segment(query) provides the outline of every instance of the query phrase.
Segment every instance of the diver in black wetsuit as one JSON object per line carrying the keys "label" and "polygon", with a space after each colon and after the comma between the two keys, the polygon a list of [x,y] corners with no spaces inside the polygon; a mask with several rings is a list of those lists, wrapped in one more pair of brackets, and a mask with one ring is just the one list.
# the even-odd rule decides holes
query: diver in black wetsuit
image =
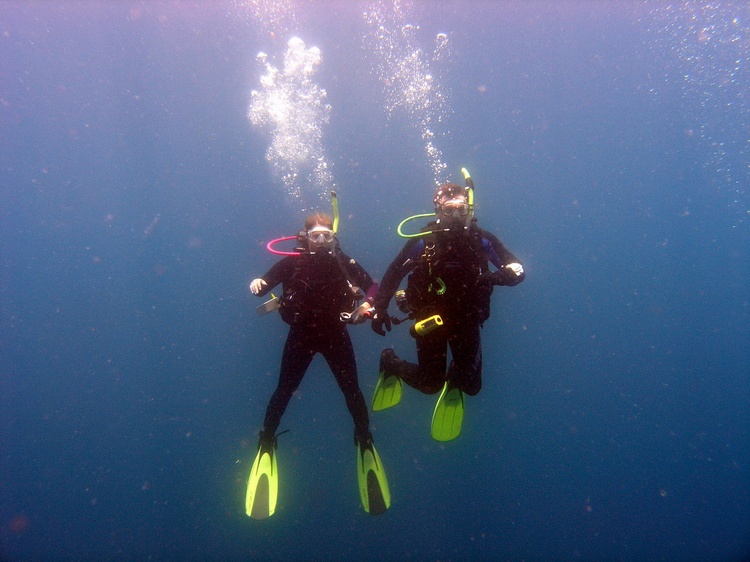
{"label": "diver in black wetsuit", "polygon": [[[275,433],[286,408],[316,353],[323,355],[344,395],[355,425],[355,442],[363,445],[372,442],[366,403],[359,386],[354,351],[347,329],[347,323],[361,323],[368,320],[377,286],[370,276],[358,263],[340,251],[332,226],[332,219],[327,215],[318,212],[307,219],[299,240],[302,247],[300,255],[283,257],[265,275],[250,282],[250,290],[257,296],[263,296],[281,282],[283,287],[279,311],[283,319],[290,327],[283,352],[278,385],[269,402],[260,436],[261,444],[275,445]],[[358,288],[366,293],[365,301],[355,309]]]}
{"label": "diver in black wetsuit", "polygon": [[[319,212],[307,218],[304,228],[297,237],[299,247],[273,266],[266,274],[250,283],[250,292],[261,297],[281,282],[284,291],[278,302],[278,309],[282,318],[290,327],[283,352],[278,385],[269,402],[259,440],[257,455],[250,472],[245,503],[246,513],[253,519],[264,519],[274,514],[279,490],[278,467],[276,456],[276,431],[288,404],[316,353],[323,355],[344,395],[355,426],[354,439],[357,451],[358,488],[363,509],[371,515],[382,514],[390,507],[391,499],[386,474],[381,460],[374,446],[370,431],[367,406],[359,386],[354,351],[347,329],[347,323],[359,324],[371,317],[372,301],[378,289],[370,276],[358,263],[341,252],[336,237],[338,210],[335,193],[332,192],[335,220]],[[260,307],[264,311],[275,308],[274,298]],[[357,307],[361,291],[365,293],[365,301]],[[286,240],[295,237],[285,237],[277,240]]]}
{"label": "diver in black wetsuit", "polygon": [[[406,306],[417,323],[438,316],[442,323],[430,332],[415,334],[418,365],[398,358],[392,349],[385,349],[381,355],[381,384],[390,377],[393,386],[396,377],[423,393],[432,394],[444,389],[438,407],[448,391],[456,389],[454,420],[446,421],[456,427],[442,430],[433,423],[433,437],[439,440],[449,440],[458,436],[463,415],[463,393],[473,396],[480,391],[482,383],[482,359],[480,329],[490,314],[490,299],[494,284],[512,286],[523,281],[525,276],[521,263],[494,235],[478,227],[473,216],[473,186],[465,188],[455,184],[445,184],[438,188],[434,197],[435,219],[419,235],[413,235],[387,269],[374,302],[376,314],[372,322],[373,331],[385,336],[384,328],[391,330],[391,318],[388,314],[388,305],[404,277],[409,274],[405,297]],[[376,410],[389,407],[400,401],[400,390],[397,398]],[[453,357],[446,371],[448,347]],[[498,269],[494,272],[489,269],[490,262]]]}

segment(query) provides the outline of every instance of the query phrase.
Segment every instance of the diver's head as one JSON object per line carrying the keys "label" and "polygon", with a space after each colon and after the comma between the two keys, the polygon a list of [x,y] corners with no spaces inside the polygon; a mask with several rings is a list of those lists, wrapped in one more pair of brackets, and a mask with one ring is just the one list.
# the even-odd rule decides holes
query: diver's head
{"label": "diver's head", "polygon": [[335,234],[333,230],[333,222],[330,216],[324,213],[315,213],[307,217],[304,227],[305,234],[309,251],[316,253],[327,253],[332,251],[335,245]]}
{"label": "diver's head", "polygon": [[470,220],[469,216],[471,211],[467,196],[466,188],[455,184],[447,183],[437,187],[434,198],[436,219],[438,224],[447,230],[454,231],[463,230]]}

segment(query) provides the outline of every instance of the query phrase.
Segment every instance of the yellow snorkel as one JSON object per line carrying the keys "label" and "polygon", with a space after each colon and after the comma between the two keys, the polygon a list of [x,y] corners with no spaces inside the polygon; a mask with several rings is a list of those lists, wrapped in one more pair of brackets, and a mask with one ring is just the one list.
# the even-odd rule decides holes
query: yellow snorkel
{"label": "yellow snorkel", "polygon": [[467,200],[469,207],[469,212],[467,216],[467,220],[465,228],[468,230],[471,224],[471,221],[474,215],[474,184],[472,179],[467,169],[462,167],[462,173],[464,176],[466,186],[467,196]]}
{"label": "yellow snorkel", "polygon": [[332,229],[335,234],[337,234],[339,222],[339,210],[337,198],[337,195],[335,191],[331,191],[332,202],[333,214],[333,222]]}

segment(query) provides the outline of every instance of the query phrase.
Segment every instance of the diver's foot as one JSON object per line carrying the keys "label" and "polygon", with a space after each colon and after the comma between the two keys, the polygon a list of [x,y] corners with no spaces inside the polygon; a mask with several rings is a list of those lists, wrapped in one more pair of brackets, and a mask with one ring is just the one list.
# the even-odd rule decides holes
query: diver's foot
{"label": "diver's foot", "polygon": [[398,358],[395,352],[392,348],[385,348],[381,353],[379,368],[381,374],[384,374],[384,376],[397,376],[389,371],[388,373],[387,366],[391,363]]}
{"label": "diver's foot", "polygon": [[431,432],[433,439],[444,442],[456,439],[461,433],[464,416],[465,402],[464,393],[458,388],[454,386],[451,381],[447,381],[439,398],[435,407],[431,424]]}
{"label": "diver's foot", "polygon": [[269,431],[264,429],[260,431],[258,445],[258,449],[270,450],[274,450],[277,448],[277,444],[276,437],[273,431]]}
{"label": "diver's foot", "polygon": [[392,348],[382,350],[381,354],[378,380],[373,397],[372,406],[373,411],[378,411],[386,409],[396,405],[400,402],[402,396],[403,388],[402,382],[399,376],[394,372],[393,365],[398,359]]}
{"label": "diver's foot", "polygon": [[372,445],[373,441],[372,435],[369,429],[361,430],[355,429],[354,436],[354,440],[355,446],[366,448]]}
{"label": "diver's foot", "polygon": [[251,468],[247,487],[245,505],[247,515],[254,519],[266,519],[275,513],[278,495],[278,468],[275,451],[276,440],[273,432],[262,430],[259,437],[258,452]]}
{"label": "diver's foot", "polygon": [[365,511],[372,515],[379,515],[385,513],[390,506],[391,502],[390,492],[386,475],[382,462],[374,446],[370,440],[369,444],[357,443],[357,458],[358,484],[362,505]]}

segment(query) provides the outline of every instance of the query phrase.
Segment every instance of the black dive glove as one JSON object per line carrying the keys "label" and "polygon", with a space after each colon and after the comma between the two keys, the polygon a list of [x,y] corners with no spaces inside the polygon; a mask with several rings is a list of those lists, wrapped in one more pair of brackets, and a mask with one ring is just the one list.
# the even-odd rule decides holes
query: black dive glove
{"label": "black dive glove", "polygon": [[386,335],[383,329],[384,325],[387,331],[391,331],[391,319],[386,310],[385,312],[376,311],[376,313],[371,322],[371,327],[373,331],[382,336]]}
{"label": "black dive glove", "polygon": [[520,266],[513,268],[509,266],[505,266],[494,272],[487,272],[482,275],[482,280],[488,282],[493,285],[510,286],[514,286],[523,281],[525,277],[525,273]]}

